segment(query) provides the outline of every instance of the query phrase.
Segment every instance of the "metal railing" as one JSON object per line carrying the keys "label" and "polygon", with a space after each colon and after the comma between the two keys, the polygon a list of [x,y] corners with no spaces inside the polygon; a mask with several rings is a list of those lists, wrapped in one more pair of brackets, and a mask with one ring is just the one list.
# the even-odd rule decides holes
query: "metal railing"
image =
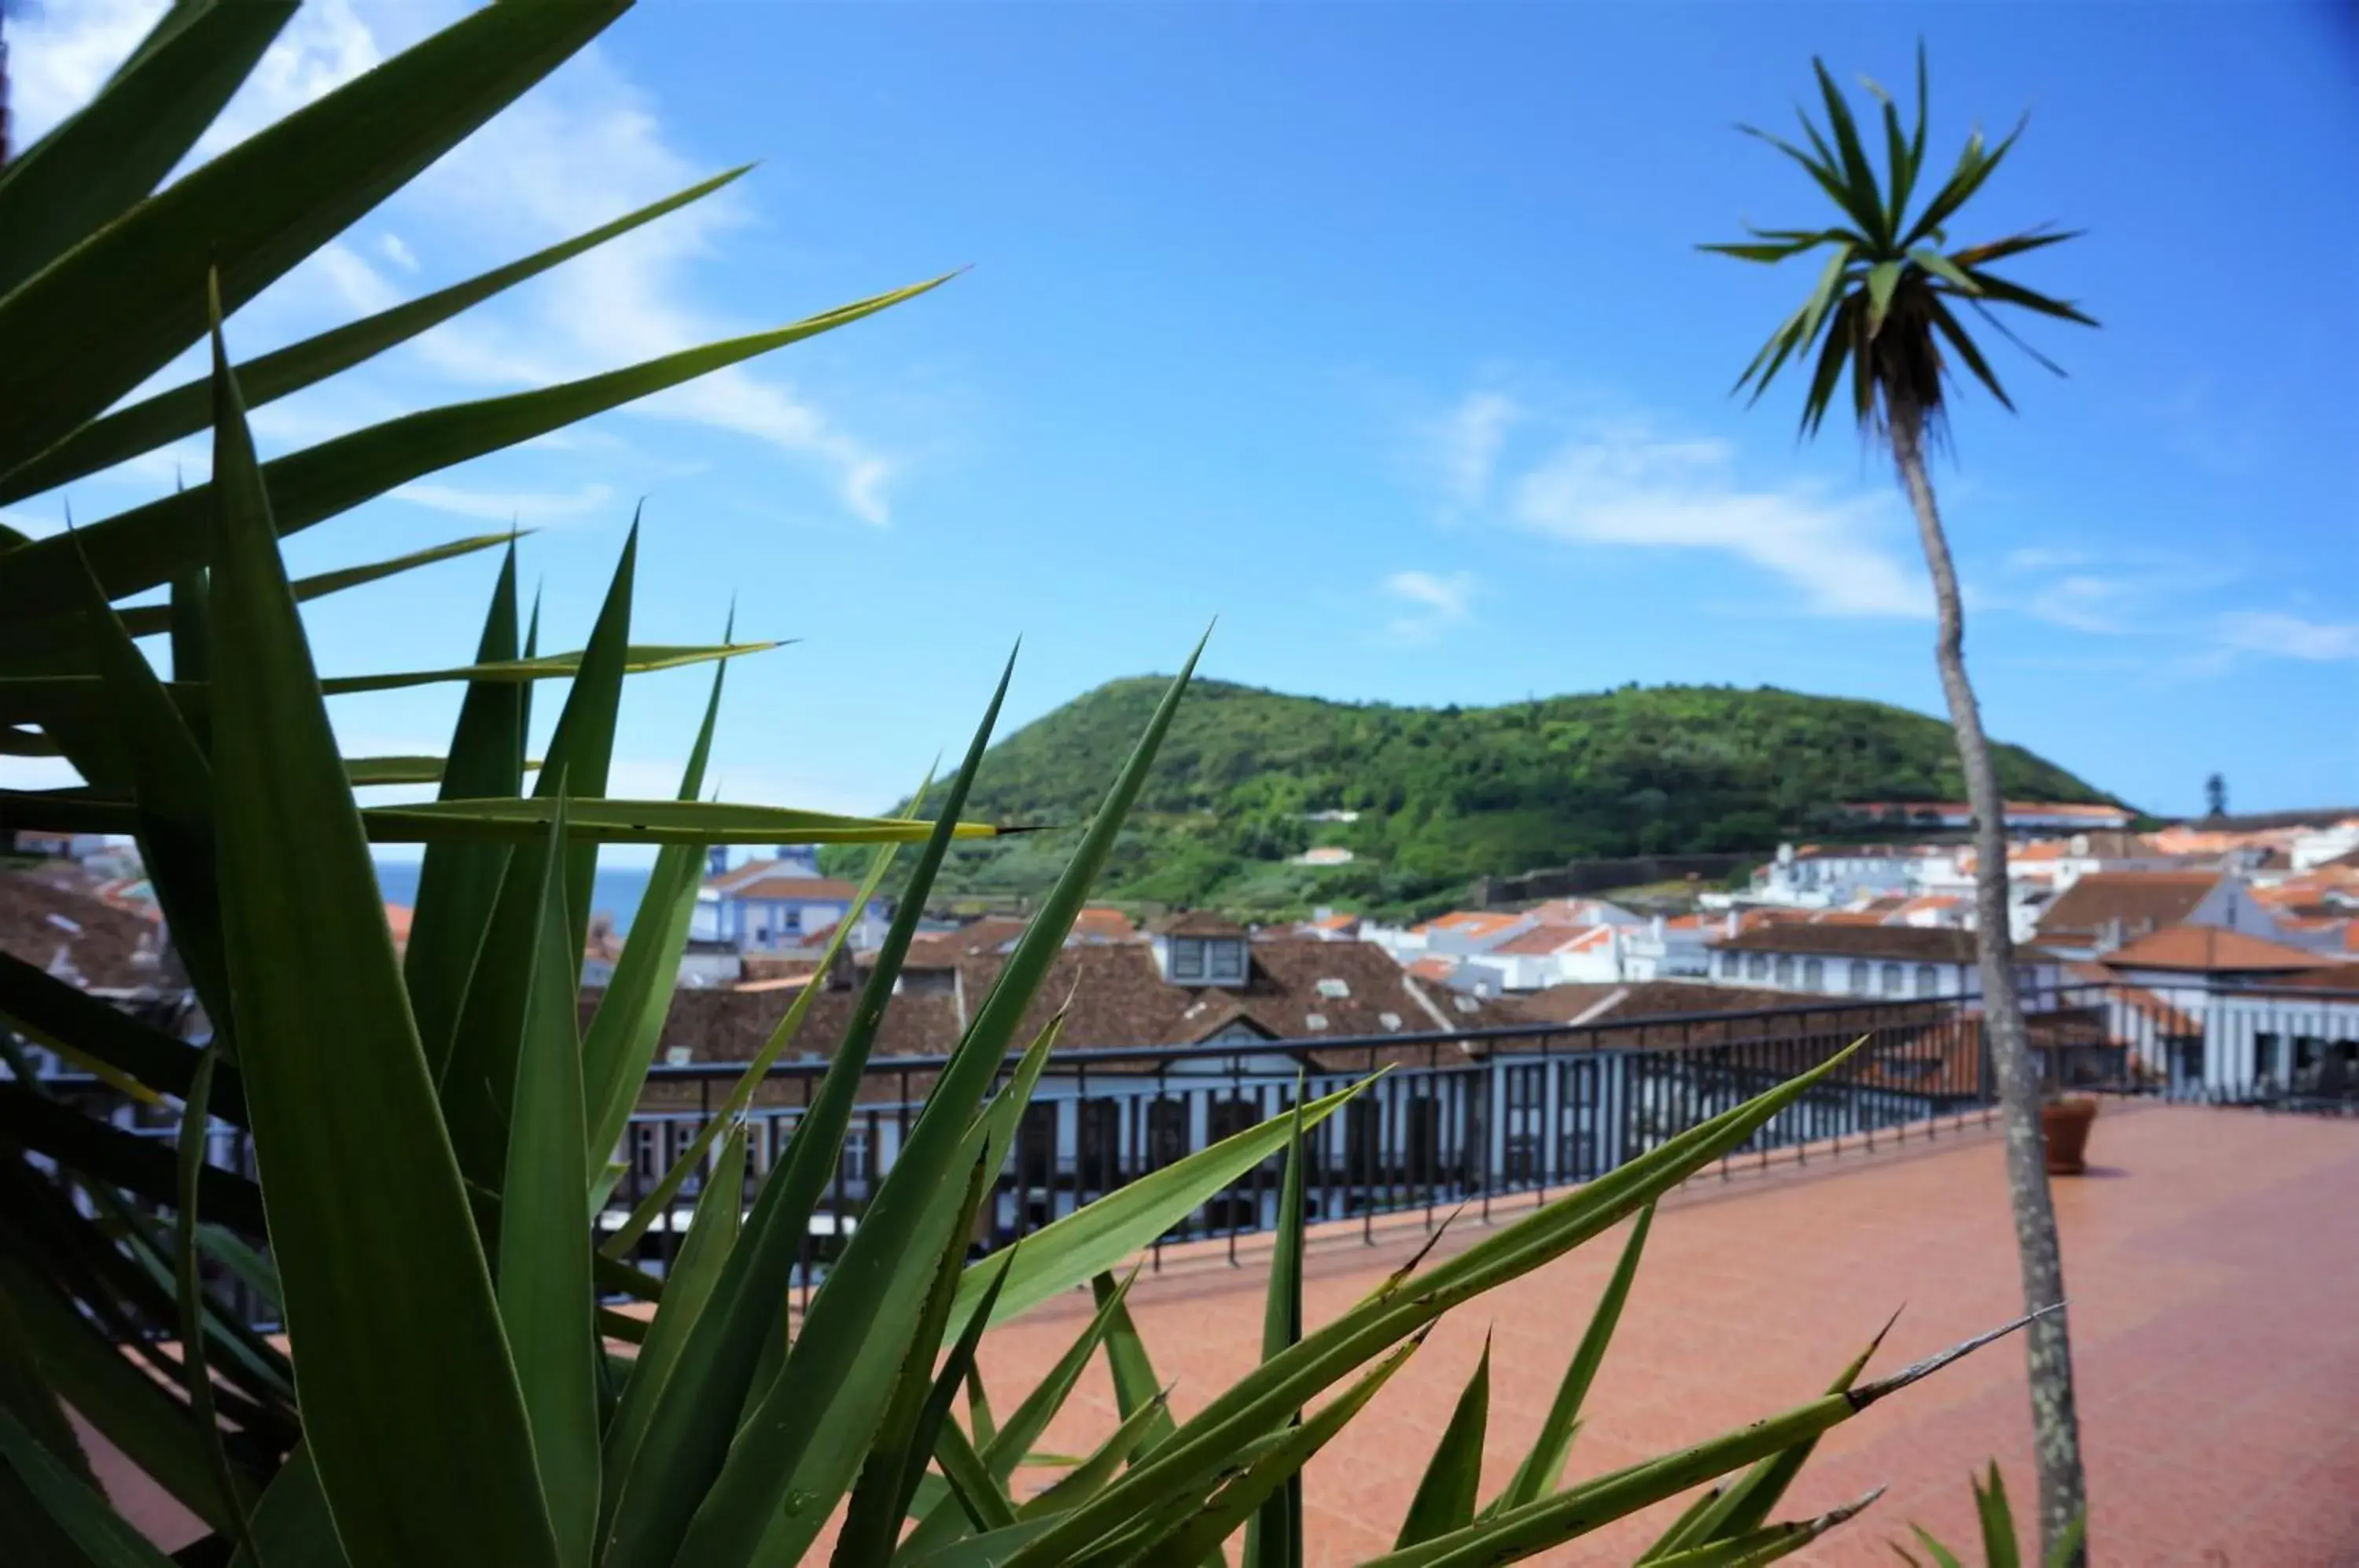
{"label": "metal railing", "polygon": [[[1599,1175],[1690,1127],[1816,1065],[1862,1037],[1866,1047],[1716,1163],[1721,1177],[1780,1157],[1804,1161],[1953,1131],[1991,1113],[1996,1091],[1978,1008],[1970,997],[1822,999],[1749,1012],[1670,1015],[1587,1024],[1137,1048],[1059,1050],[1039,1083],[973,1237],[977,1253],[1006,1244],[1243,1128],[1356,1082],[1375,1080],[1306,1138],[1306,1203],[1314,1222],[1355,1221],[1368,1238],[1383,1215],[1420,1216],[1429,1227],[1462,1206],[1484,1218]],[[2028,998],[2028,1025],[2049,1085],[2284,1110],[2359,1114],[2359,990],[2071,985]],[[823,1275],[892,1163],[945,1059],[894,1055],[869,1062],[838,1167],[808,1228],[797,1278],[805,1291]],[[600,1225],[610,1233],[647,1194],[726,1103],[742,1062],[657,1065],[618,1152],[623,1167]],[[1282,1160],[1259,1162],[1170,1228],[1156,1245],[1226,1241],[1275,1225]],[[749,1152],[745,1201],[801,1123],[827,1062],[775,1064],[745,1116]],[[135,1105],[90,1079],[60,1073],[42,1087],[149,1138],[170,1139],[177,1112]],[[694,1172],[636,1246],[636,1261],[659,1272],[671,1262],[701,1188]],[[252,1176],[254,1154],[245,1130],[216,1121],[210,1135],[209,1162]],[[225,1277],[222,1288],[243,1309],[243,1288]]]}
{"label": "metal railing", "polygon": [[[1721,1160],[1722,1174],[1784,1150],[1801,1160],[1940,1131],[1987,1111],[1995,1093],[1978,1019],[1956,996],[1911,1000],[1821,1000],[1754,1012],[1670,1015],[1593,1024],[1139,1048],[1061,1050],[1050,1060],[977,1226],[976,1250],[1005,1245],[1226,1136],[1290,1109],[1298,1091],[1311,1100],[1381,1073],[1306,1139],[1306,1201],[1312,1221],[1357,1220],[1367,1236],[1384,1214],[1420,1214],[1429,1225],[1462,1204],[1480,1215],[1602,1174],[1647,1149],[1813,1066],[1864,1036],[1867,1048]],[[914,1121],[943,1059],[898,1057],[871,1062],[838,1170],[812,1221],[799,1278],[811,1283],[852,1231]],[[636,1208],[726,1100],[743,1064],[657,1066],[620,1154],[626,1166],[610,1202],[615,1214]],[[1275,1225],[1282,1160],[1259,1162],[1165,1234],[1153,1254],[1171,1244],[1236,1237]],[[827,1066],[814,1062],[778,1064],[748,1116],[748,1189],[785,1149]],[[691,1186],[641,1242],[641,1261],[658,1269],[669,1261],[693,1205]]]}

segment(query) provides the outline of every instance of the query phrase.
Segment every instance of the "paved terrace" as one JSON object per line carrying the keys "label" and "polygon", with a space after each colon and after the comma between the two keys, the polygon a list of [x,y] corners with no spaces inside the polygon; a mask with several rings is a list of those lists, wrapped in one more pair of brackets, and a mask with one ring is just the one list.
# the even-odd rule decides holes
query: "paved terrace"
{"label": "paved terrace", "polygon": [[[2359,1121],[2113,1101],[2094,1128],[2089,1175],[2058,1181],[2099,1564],[2232,1564],[2235,1568],[2316,1568],[2359,1560]],[[1663,1204],[1621,1328],[1593,1388],[1568,1475],[1590,1475],[1674,1448],[1816,1395],[1897,1305],[1908,1307],[1872,1369],[1889,1370],[2015,1315],[2019,1297],[1996,1134],[1971,1126],[1962,1136],[1696,1181]],[[1489,1328],[1495,1335],[1485,1496],[1504,1483],[1536,1429],[1620,1247],[1620,1231],[1453,1314],[1307,1475],[1308,1562],[1345,1564],[1386,1549]],[[1887,1541],[1916,1519],[1963,1550],[1975,1544],[1968,1470],[1996,1456],[2028,1527],[2030,1432],[2020,1343],[2008,1341],[1901,1393],[1828,1437],[1784,1510],[1811,1512],[1888,1483],[1883,1501],[1796,1562],[1894,1563]],[[1260,1334],[1266,1240],[1232,1267],[1218,1246],[1171,1253],[1133,1290],[1133,1312],[1183,1417],[1254,1363]],[[1323,1322],[1370,1290],[1424,1239],[1413,1218],[1364,1246],[1353,1224],[1314,1241],[1306,1271],[1306,1321]],[[1071,1339],[1087,1310],[1077,1298],[1049,1305],[986,1338],[981,1359],[997,1403],[1011,1404]],[[1099,1360],[1044,1446],[1078,1453],[1114,1424],[1113,1394]],[[1642,1525],[1603,1531],[1547,1559],[1563,1563],[1628,1563],[1655,1531]]]}
{"label": "paved terrace", "polygon": [[[2055,1184],[2064,1236],[2100,1564],[2314,1568],[2359,1560],[2359,1122],[2113,1101],[2094,1128],[2092,1172]],[[2013,1249],[1995,1133],[1972,1125],[1939,1138],[1699,1179],[1664,1203],[1619,1334],[1595,1384],[1568,1475],[1589,1475],[1672,1449],[1815,1395],[1897,1305],[1908,1306],[1875,1367],[1886,1371],[2009,1318],[2018,1310]],[[1308,1475],[1309,1563],[1342,1565],[1385,1550],[1489,1328],[1496,1334],[1485,1495],[1501,1485],[1529,1442],[1620,1247],[1619,1231],[1452,1315]],[[2006,1341],[1900,1394],[1829,1436],[1784,1511],[1808,1513],[1888,1484],[1883,1501],[1796,1563],[1895,1563],[1886,1542],[1917,1519],[1962,1548],[1974,1541],[1968,1470],[1997,1456],[2019,1504],[2028,1505],[2030,1435],[2019,1343]],[[1266,1238],[1252,1239],[1233,1266],[1218,1242],[1169,1250],[1130,1298],[1142,1331],[1183,1416],[1252,1366],[1259,1341]],[[1404,1215],[1365,1246],[1356,1221],[1315,1231],[1306,1272],[1306,1317],[1316,1324],[1363,1296],[1425,1239],[1420,1218]],[[1078,1331],[1088,1300],[1077,1292],[987,1336],[982,1364],[999,1403],[1011,1406]],[[84,1429],[103,1478],[150,1535],[170,1548],[194,1537],[195,1523]],[[1044,1443],[1050,1451],[1080,1452],[1112,1429],[1115,1410],[1101,1358]],[[1562,1563],[1628,1563],[1655,1531],[1638,1523],[1602,1532],[1553,1555]],[[1442,1248],[1482,1233],[1464,1220]]]}

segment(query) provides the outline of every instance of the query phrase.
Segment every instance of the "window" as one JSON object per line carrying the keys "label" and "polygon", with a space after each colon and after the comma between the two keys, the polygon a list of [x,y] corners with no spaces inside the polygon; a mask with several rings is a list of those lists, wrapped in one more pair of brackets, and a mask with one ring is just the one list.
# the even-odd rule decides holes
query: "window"
{"label": "window", "polygon": [[1201,980],[1206,973],[1206,944],[1203,940],[1192,938],[1175,938],[1170,941],[1169,958],[1171,977],[1176,980]]}
{"label": "window", "polygon": [[1403,1021],[1400,1015],[1388,1011],[1378,1014],[1380,1025],[1387,1031],[1397,1031],[1401,1029]]}
{"label": "window", "polygon": [[1340,978],[1323,977],[1316,982],[1317,992],[1321,997],[1331,999],[1343,999],[1350,996],[1350,988],[1347,982]]}
{"label": "window", "polygon": [[1738,976],[1738,959],[1736,954],[1724,951],[1716,954],[1717,973],[1720,978],[1733,980]]}
{"label": "window", "polygon": [[1919,964],[1915,971],[1915,994],[1920,997],[1935,996],[1940,988],[1938,969],[1933,964]]}
{"label": "window", "polygon": [[1802,968],[1802,989],[1812,992],[1822,992],[1825,988],[1824,964],[1822,960],[1813,957],[1805,960]]}
{"label": "window", "polygon": [[1767,971],[1767,961],[1765,955],[1758,953],[1751,953],[1746,956],[1745,963],[1747,978],[1759,979],[1766,977]]}
{"label": "window", "polygon": [[1189,1152],[1190,1138],[1190,1116],[1189,1102],[1178,1095],[1163,1095],[1150,1102],[1147,1110],[1147,1139],[1152,1168],[1160,1168],[1176,1162]]}
{"label": "window", "polygon": [[1864,996],[1870,992],[1870,966],[1864,960],[1854,960],[1848,966],[1848,988],[1851,993]]}
{"label": "window", "polygon": [[1243,982],[1246,976],[1245,945],[1242,941],[1213,941],[1206,943],[1209,964],[1209,977],[1215,982]]}
{"label": "window", "polygon": [[1326,1014],[1318,1012],[1310,1012],[1304,1015],[1304,1026],[1306,1030],[1314,1032],[1326,1030],[1329,1021]]}
{"label": "window", "polygon": [[1793,986],[1795,967],[1792,956],[1780,954],[1774,962],[1774,985],[1780,988],[1789,989]]}
{"label": "window", "polygon": [[1882,995],[1897,996],[1902,994],[1903,985],[1903,966],[1896,963],[1886,963],[1881,966],[1880,978],[1881,984],[1880,987]]}
{"label": "window", "polygon": [[1052,1182],[1055,1176],[1060,1118],[1058,1105],[1054,1102],[1036,1101],[1027,1105],[1018,1123],[1016,1154],[1017,1182],[1024,1187],[1045,1187]]}
{"label": "window", "polygon": [[1106,1191],[1120,1183],[1120,1105],[1112,1099],[1093,1099],[1078,1102],[1078,1173],[1082,1185],[1090,1191]]}

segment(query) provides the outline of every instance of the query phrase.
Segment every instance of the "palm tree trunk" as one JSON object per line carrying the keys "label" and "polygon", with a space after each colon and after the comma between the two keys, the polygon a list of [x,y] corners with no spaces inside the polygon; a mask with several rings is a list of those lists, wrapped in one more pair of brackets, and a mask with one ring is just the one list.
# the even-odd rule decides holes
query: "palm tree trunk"
{"label": "palm tree trunk", "polygon": [[[1955,735],[1973,822],[1976,866],[1975,905],[1984,1029],[1998,1084],[2008,1181],[2027,1312],[2057,1308],[2030,1325],[2027,1337],[2043,1559],[2086,1508],[2058,1231],[2047,1177],[2040,1118],[2042,1087],[2032,1062],[2016,976],[2008,907],[2004,805],[1974,693],[1964,666],[1962,607],[1955,572],[1923,458],[1921,412],[1896,407],[1889,420],[1892,450],[1917,521],[1938,604],[1937,662]],[[2085,1541],[2072,1563],[2085,1563]]]}

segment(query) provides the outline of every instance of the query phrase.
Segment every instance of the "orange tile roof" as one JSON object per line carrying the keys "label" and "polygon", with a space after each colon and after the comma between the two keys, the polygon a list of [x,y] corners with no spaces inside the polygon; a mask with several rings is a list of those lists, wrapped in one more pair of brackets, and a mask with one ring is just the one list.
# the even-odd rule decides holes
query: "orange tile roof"
{"label": "orange tile roof", "polygon": [[828,878],[785,874],[767,876],[728,888],[720,895],[724,898],[738,900],[815,901],[849,902],[859,891],[853,883]]}
{"label": "orange tile roof", "polygon": [[1073,922],[1072,935],[1101,940],[1125,940],[1135,935],[1136,929],[1133,921],[1121,910],[1110,907],[1094,906],[1082,908]]}
{"label": "orange tile roof", "polygon": [[1443,930],[1473,935],[1484,935],[1517,923],[1526,918],[1520,915],[1498,912],[1461,910],[1450,912],[1411,929],[1419,932]]}
{"label": "orange tile roof", "polygon": [[2101,962],[2114,968],[2136,968],[2208,973],[2295,972],[2321,968],[2327,961],[2316,953],[2223,929],[2182,924],[2161,929],[2102,956]]}
{"label": "orange tile roof", "polygon": [[2101,933],[2110,921],[2121,920],[2127,934],[2176,924],[2192,913],[2223,877],[2217,870],[2095,872],[2081,877],[2046,909],[2038,923],[2041,934],[2051,937],[2069,932]]}
{"label": "orange tile roof", "polygon": [[1588,951],[1611,940],[1612,928],[1601,925],[1581,926],[1545,925],[1520,934],[1489,950],[1491,955],[1547,956],[1565,953]]}

